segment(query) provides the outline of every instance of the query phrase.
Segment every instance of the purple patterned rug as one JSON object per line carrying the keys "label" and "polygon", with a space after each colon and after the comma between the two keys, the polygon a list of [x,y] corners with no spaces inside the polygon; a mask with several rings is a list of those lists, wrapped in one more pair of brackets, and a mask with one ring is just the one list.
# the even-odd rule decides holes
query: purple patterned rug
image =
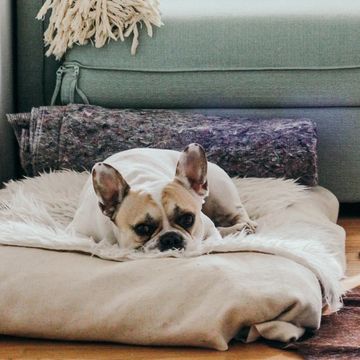
{"label": "purple patterned rug", "polygon": [[317,137],[315,124],[307,119],[280,119],[262,120],[236,117],[212,116],[168,110],[117,110],[88,105],[69,105],[61,107],[49,107],[33,108],[31,113],[8,115],[8,119],[13,127],[20,146],[21,163],[27,175],[33,175],[52,169],[70,168],[76,170],[90,169],[95,162],[103,160],[114,153],[136,147],[153,147],[167,149],[181,150],[188,144],[192,142],[200,143],[205,148],[209,160],[218,164],[231,176],[250,177],[281,177],[297,179],[303,184],[312,186],[317,184]]}
{"label": "purple patterned rug", "polygon": [[355,360],[360,360],[360,286],[347,294],[344,298],[344,307],[337,313],[332,314],[328,316],[323,316],[321,327],[314,336],[307,339],[296,344],[299,353],[307,360],[326,360],[330,359]]}

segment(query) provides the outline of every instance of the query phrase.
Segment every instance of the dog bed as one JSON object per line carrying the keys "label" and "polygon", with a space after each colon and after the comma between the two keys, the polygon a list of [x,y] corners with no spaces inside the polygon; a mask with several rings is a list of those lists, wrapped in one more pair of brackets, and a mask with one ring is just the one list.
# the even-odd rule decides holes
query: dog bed
{"label": "dog bed", "polygon": [[165,253],[127,252],[106,243],[95,244],[91,239],[77,236],[65,230],[76,209],[79,193],[89,174],[64,171],[41,175],[33,179],[9,183],[5,189],[0,191],[0,258],[0,334],[61,339],[111,341],[131,344],[152,345],[190,345],[225,350],[229,341],[234,338],[252,342],[260,337],[286,342],[300,338],[306,330],[318,328],[324,306],[336,311],[340,306],[341,288],[339,282],[345,271],[344,247],[345,233],[336,223],[338,202],[330,192],[321,187],[307,188],[290,180],[270,179],[234,179],[243,202],[249,213],[260,225],[255,235],[238,234],[217,242],[207,241],[198,249],[189,253],[176,251]]}

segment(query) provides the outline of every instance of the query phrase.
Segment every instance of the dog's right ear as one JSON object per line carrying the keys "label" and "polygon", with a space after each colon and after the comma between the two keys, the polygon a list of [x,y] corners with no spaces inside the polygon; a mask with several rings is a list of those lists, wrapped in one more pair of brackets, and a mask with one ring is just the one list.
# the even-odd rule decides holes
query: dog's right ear
{"label": "dog's right ear", "polygon": [[98,163],[94,165],[92,172],[92,177],[93,187],[97,196],[98,196],[100,208],[104,215],[108,216],[112,221],[116,212],[119,206],[127,194],[129,192],[130,188],[128,184],[122,176],[116,169],[109,165],[104,163]]}

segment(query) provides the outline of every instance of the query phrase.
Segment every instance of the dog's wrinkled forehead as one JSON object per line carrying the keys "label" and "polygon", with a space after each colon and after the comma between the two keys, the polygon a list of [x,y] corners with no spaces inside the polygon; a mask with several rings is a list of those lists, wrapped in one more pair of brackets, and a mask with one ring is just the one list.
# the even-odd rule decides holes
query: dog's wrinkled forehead
{"label": "dog's wrinkled forehead", "polygon": [[200,197],[195,197],[186,189],[179,183],[175,181],[168,184],[163,190],[161,196],[161,203],[164,209],[166,214],[173,214],[176,209],[180,209],[188,211],[195,213],[201,210],[202,202]]}
{"label": "dog's wrinkled forehead", "polygon": [[134,226],[137,224],[144,222],[150,222],[157,223],[161,221],[162,217],[162,212],[160,206],[148,192],[140,190],[136,190],[130,192],[124,200],[122,204],[119,208],[115,216],[115,223],[120,226],[124,227],[128,227],[129,225]]}
{"label": "dog's wrinkled forehead", "polygon": [[182,185],[175,181],[170,181],[172,182],[160,183],[150,188],[148,187],[130,192],[126,200],[120,208],[122,217],[126,212],[126,217],[131,218],[143,218],[145,217],[153,219],[157,221],[170,221],[177,215],[179,211],[185,212],[186,211],[194,213],[201,211],[202,202],[200,198],[194,196],[186,189]]}

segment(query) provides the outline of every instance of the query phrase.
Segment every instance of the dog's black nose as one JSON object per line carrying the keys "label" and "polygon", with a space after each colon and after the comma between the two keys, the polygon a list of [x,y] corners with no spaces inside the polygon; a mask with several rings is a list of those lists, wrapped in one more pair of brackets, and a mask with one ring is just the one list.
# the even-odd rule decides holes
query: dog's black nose
{"label": "dog's black nose", "polygon": [[184,241],[183,237],[179,234],[175,232],[167,232],[160,237],[159,242],[159,247],[160,251],[164,251],[172,249],[177,249],[179,250],[184,248]]}

